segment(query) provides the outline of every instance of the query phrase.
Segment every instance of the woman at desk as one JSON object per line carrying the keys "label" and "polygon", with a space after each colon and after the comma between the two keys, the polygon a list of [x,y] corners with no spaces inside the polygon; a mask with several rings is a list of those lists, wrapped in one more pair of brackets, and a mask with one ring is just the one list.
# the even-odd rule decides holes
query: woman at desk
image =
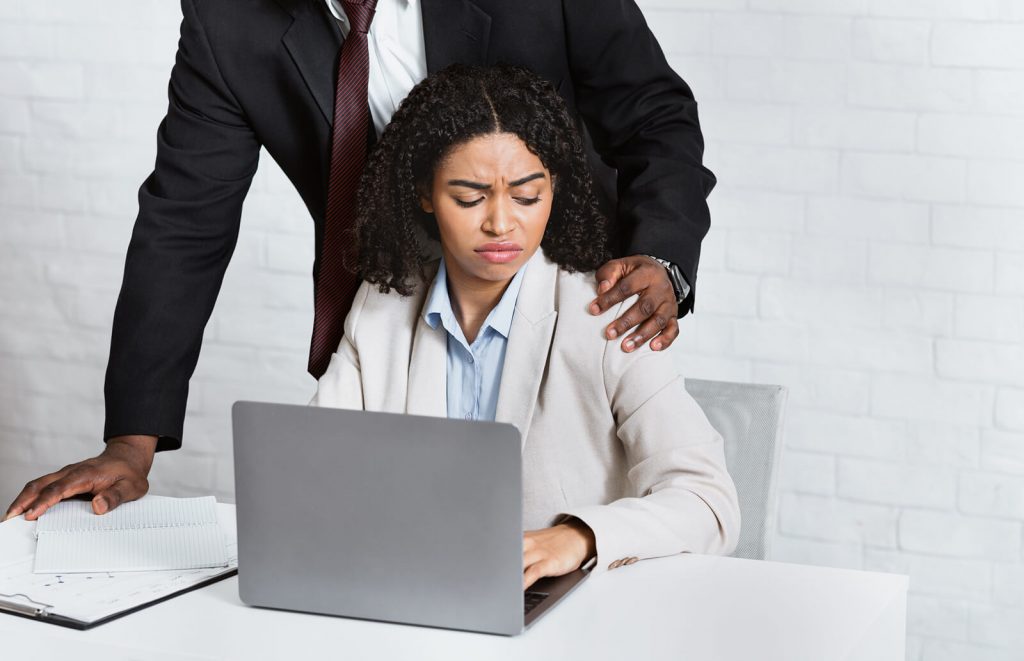
{"label": "woman at desk", "polygon": [[[633,300],[598,317],[586,312],[595,297],[592,271],[607,260],[607,225],[597,209],[580,136],[554,87],[533,74],[515,67],[477,68],[454,65],[417,85],[398,109],[371,157],[361,183],[358,223],[359,268],[364,280],[345,323],[344,337],[318,387],[314,405],[515,423],[523,438],[524,585],[573,571],[596,554],[596,572],[648,558],[684,552],[726,554],[736,546],[739,524],[737,496],[725,464],[721,438],[686,391],[671,350],[622,352],[602,332]],[[422,233],[440,240],[442,259],[426,258]]]}

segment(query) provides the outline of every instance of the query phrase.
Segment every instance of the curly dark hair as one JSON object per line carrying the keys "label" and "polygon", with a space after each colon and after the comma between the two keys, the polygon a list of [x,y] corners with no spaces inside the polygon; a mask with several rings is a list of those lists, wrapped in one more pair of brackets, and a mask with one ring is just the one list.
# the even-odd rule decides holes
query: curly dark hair
{"label": "curly dark hair", "polygon": [[421,191],[430,190],[436,168],[454,148],[480,136],[501,133],[516,134],[541,161],[556,181],[551,213],[541,244],[547,256],[567,271],[593,271],[610,258],[607,221],[598,210],[589,167],[578,130],[561,97],[549,82],[525,68],[508,65],[482,67],[454,64],[434,74],[417,85],[402,102],[369,158],[360,183],[355,230],[359,270],[363,279],[378,285],[382,294],[394,289],[403,295],[411,295],[423,278],[423,266],[427,260],[418,229],[435,239],[440,238],[435,218],[420,207]]}

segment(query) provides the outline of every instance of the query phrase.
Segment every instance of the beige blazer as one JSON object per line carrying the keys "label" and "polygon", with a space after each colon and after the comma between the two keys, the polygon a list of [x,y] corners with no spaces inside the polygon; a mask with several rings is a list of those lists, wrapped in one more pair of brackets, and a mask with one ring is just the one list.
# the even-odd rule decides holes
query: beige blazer
{"label": "beige blazer", "polygon": [[[538,251],[528,264],[511,324],[495,419],[516,425],[523,439],[523,526],[527,530],[550,526],[568,515],[580,518],[594,531],[597,545],[597,572],[653,557],[685,552],[727,554],[736,547],[740,521],[736,491],[725,465],[722,439],[687,392],[672,355],[676,345],[658,353],[646,347],[627,355],[616,341],[605,341],[602,330],[634,301],[630,300],[598,317],[585,309],[596,295],[593,273],[565,273]],[[422,284],[413,296],[383,295],[375,286],[363,283],[346,320],[343,339],[319,385],[313,405],[446,417],[446,330],[431,328],[421,316],[428,286]]]}

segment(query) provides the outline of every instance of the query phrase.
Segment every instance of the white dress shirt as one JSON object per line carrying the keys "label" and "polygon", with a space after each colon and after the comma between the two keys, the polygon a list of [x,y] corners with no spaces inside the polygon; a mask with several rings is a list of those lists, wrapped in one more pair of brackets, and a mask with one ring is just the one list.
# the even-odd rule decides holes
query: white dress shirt
{"label": "white dress shirt", "polygon": [[[375,13],[368,34],[369,62],[369,77],[368,94],[369,108],[376,132],[379,138],[400,103],[408,94],[410,90],[427,76],[426,60],[421,9],[418,0],[378,0]],[[350,27],[341,0],[326,0],[329,9],[339,22],[343,36],[347,37]]]}
{"label": "white dress shirt", "polygon": [[447,413],[449,418],[494,421],[495,417],[508,340],[518,297],[527,264],[523,265],[511,280],[497,305],[490,311],[473,342],[469,343],[456,317],[449,293],[446,265],[443,256],[427,297],[423,312],[423,319],[435,330],[441,325],[447,332],[447,362],[446,377]]}
{"label": "white dress shirt", "polygon": [[[379,138],[398,106],[415,85],[427,77],[426,53],[420,0],[378,0],[368,35],[369,65],[368,103],[376,134]],[[347,37],[350,27],[341,0],[326,0],[329,10],[338,21],[343,35]],[[682,275],[683,290],[675,292],[683,298],[689,295],[690,285]]]}

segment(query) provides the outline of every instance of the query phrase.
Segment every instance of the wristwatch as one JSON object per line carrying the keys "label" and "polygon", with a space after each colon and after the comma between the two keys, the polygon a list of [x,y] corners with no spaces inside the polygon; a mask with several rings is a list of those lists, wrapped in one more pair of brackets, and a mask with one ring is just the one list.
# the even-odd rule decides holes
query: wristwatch
{"label": "wristwatch", "polygon": [[650,255],[646,255],[663,266],[666,270],[673,288],[676,298],[677,305],[681,305],[690,293],[690,286],[680,270],[676,265],[669,261]]}

